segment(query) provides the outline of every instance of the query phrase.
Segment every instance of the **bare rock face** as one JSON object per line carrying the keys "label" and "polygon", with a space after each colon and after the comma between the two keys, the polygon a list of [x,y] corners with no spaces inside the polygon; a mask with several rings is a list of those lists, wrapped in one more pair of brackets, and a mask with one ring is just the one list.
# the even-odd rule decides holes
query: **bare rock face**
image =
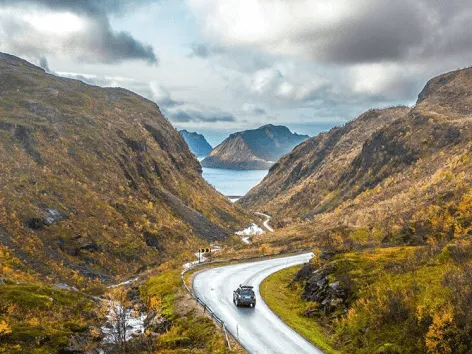
{"label": "bare rock face", "polygon": [[287,127],[283,126],[266,125],[257,129],[244,131],[232,134],[212,151],[209,156],[201,162],[203,167],[231,169],[239,170],[262,169],[268,169],[281,157],[292,150],[296,146],[308,138],[308,136],[292,133]]}

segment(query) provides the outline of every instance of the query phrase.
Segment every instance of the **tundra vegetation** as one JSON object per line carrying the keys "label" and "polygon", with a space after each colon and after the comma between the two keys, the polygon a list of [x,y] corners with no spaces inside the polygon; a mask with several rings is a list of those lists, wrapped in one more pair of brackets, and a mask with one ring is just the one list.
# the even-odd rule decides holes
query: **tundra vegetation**
{"label": "tundra vegetation", "polygon": [[[79,352],[98,346],[103,340],[101,326],[107,319],[103,300],[127,300],[151,316],[150,304],[136,296],[136,284],[128,286],[131,300],[106,287],[141,274],[141,281],[146,281],[147,271],[156,268],[172,259],[182,261],[173,270],[195,257],[187,251],[217,241],[222,242],[251,222],[252,218],[246,211],[230,202],[205,182],[201,175],[201,167],[179,134],[163,116],[156,104],[124,89],[116,88],[102,88],[48,74],[41,69],[19,58],[0,52],[0,352],[36,353]],[[168,319],[169,326],[154,334],[151,349],[158,345],[167,350],[201,350],[206,345],[213,351],[210,341],[217,337],[212,323],[189,312],[181,316],[170,313],[169,298],[162,295],[163,307],[161,315]],[[135,338],[128,343],[122,340],[127,328],[116,335],[118,350],[135,352],[132,345],[140,340]],[[184,338],[162,344],[167,330]]]}
{"label": "tundra vegetation", "polygon": [[[269,278],[264,285],[265,289],[277,289],[292,301],[289,308],[281,308],[268,290],[264,293],[271,307],[308,338],[329,350],[352,353],[471,353],[472,329],[470,325],[472,290],[470,274],[472,263],[472,117],[472,69],[463,69],[431,79],[419,96],[416,106],[410,109],[402,107],[368,112],[353,122],[307,141],[281,160],[272,170],[267,178],[241,201],[244,205],[258,207],[257,195],[261,194],[264,187],[268,187],[266,198],[273,194],[275,200],[268,208],[283,227],[277,233],[260,237],[256,244],[269,244],[274,248],[315,248],[317,256],[312,262],[299,269],[286,270]],[[365,124],[369,133],[358,141],[350,134],[356,129],[361,131]],[[318,151],[314,156],[306,156],[305,151]],[[372,118],[380,118],[377,128]]]}
{"label": "tundra vegetation", "polygon": [[[315,250],[316,256],[310,264],[278,273],[264,282],[263,291],[270,306],[292,326],[327,352],[368,353],[468,353],[472,351],[472,239],[472,69],[458,70],[430,80],[413,108],[397,107],[367,112],[354,121],[305,141],[273,166],[266,179],[235,206],[203,181],[199,164],[174,128],[166,121],[155,104],[125,90],[100,88],[53,76],[16,57],[0,55],[0,353],[85,351],[103,345],[102,325],[108,319],[104,301],[120,301],[126,309],[145,314],[144,330],[125,342],[127,328],[122,328],[124,312],[115,312],[116,339],[104,346],[112,352],[206,352],[227,353],[223,337],[182,290],[179,274],[181,265],[195,257],[188,251],[217,240],[226,245],[219,257],[275,254],[304,249]],[[246,211],[251,209],[270,213],[276,232],[254,237],[252,245],[244,245],[230,234],[250,224],[254,218]],[[106,287],[139,274],[139,280],[120,290]]]}

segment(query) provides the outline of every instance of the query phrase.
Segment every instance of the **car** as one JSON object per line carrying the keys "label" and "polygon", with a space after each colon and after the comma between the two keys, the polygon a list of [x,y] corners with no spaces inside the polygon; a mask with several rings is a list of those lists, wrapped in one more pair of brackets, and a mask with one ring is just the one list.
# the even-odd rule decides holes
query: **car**
{"label": "car", "polygon": [[256,303],[256,299],[255,294],[253,290],[253,286],[243,285],[239,285],[238,289],[236,289],[233,293],[233,300],[234,304],[238,307],[240,306],[244,306],[255,307]]}

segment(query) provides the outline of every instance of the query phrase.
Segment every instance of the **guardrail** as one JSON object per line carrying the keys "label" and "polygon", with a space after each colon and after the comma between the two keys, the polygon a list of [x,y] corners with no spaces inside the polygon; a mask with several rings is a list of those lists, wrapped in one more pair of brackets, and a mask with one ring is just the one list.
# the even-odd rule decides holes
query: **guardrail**
{"label": "guardrail", "polygon": [[305,250],[301,250],[295,253],[287,253],[281,252],[277,254],[264,256],[258,256],[239,258],[235,258],[220,260],[209,262],[198,263],[194,264],[183,270],[180,274],[183,285],[186,290],[196,301],[196,302],[202,306],[204,313],[208,313],[218,324],[220,324],[224,335],[227,346],[231,351],[231,347],[228,335],[224,321],[219,318],[201,299],[196,296],[192,289],[187,286],[184,279],[184,275],[189,271],[204,265],[223,263],[235,261],[247,261],[251,260],[271,258],[275,256],[286,255],[295,255],[304,253],[311,250],[306,248]]}
{"label": "guardrail", "polygon": [[[199,264],[197,264],[189,267],[183,270],[180,275],[181,276],[181,280],[187,292],[195,299],[197,303],[201,305],[204,313],[208,313],[212,318],[214,320],[219,324],[220,324],[225,338],[226,345],[228,346],[229,350],[231,350],[231,345],[228,336],[228,332],[225,325],[224,321],[222,320],[208,307],[206,305],[201,299],[196,296],[192,289],[188,287],[186,283],[185,284],[184,276],[186,272],[195,268],[199,266]],[[204,263],[207,264],[212,264],[210,263]]]}

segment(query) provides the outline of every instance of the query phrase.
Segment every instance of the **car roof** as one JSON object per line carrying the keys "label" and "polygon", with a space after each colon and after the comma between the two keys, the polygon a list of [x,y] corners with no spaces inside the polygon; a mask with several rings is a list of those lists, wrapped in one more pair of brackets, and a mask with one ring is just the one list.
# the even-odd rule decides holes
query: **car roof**
{"label": "car roof", "polygon": [[240,288],[243,289],[253,289],[253,286],[241,285]]}

